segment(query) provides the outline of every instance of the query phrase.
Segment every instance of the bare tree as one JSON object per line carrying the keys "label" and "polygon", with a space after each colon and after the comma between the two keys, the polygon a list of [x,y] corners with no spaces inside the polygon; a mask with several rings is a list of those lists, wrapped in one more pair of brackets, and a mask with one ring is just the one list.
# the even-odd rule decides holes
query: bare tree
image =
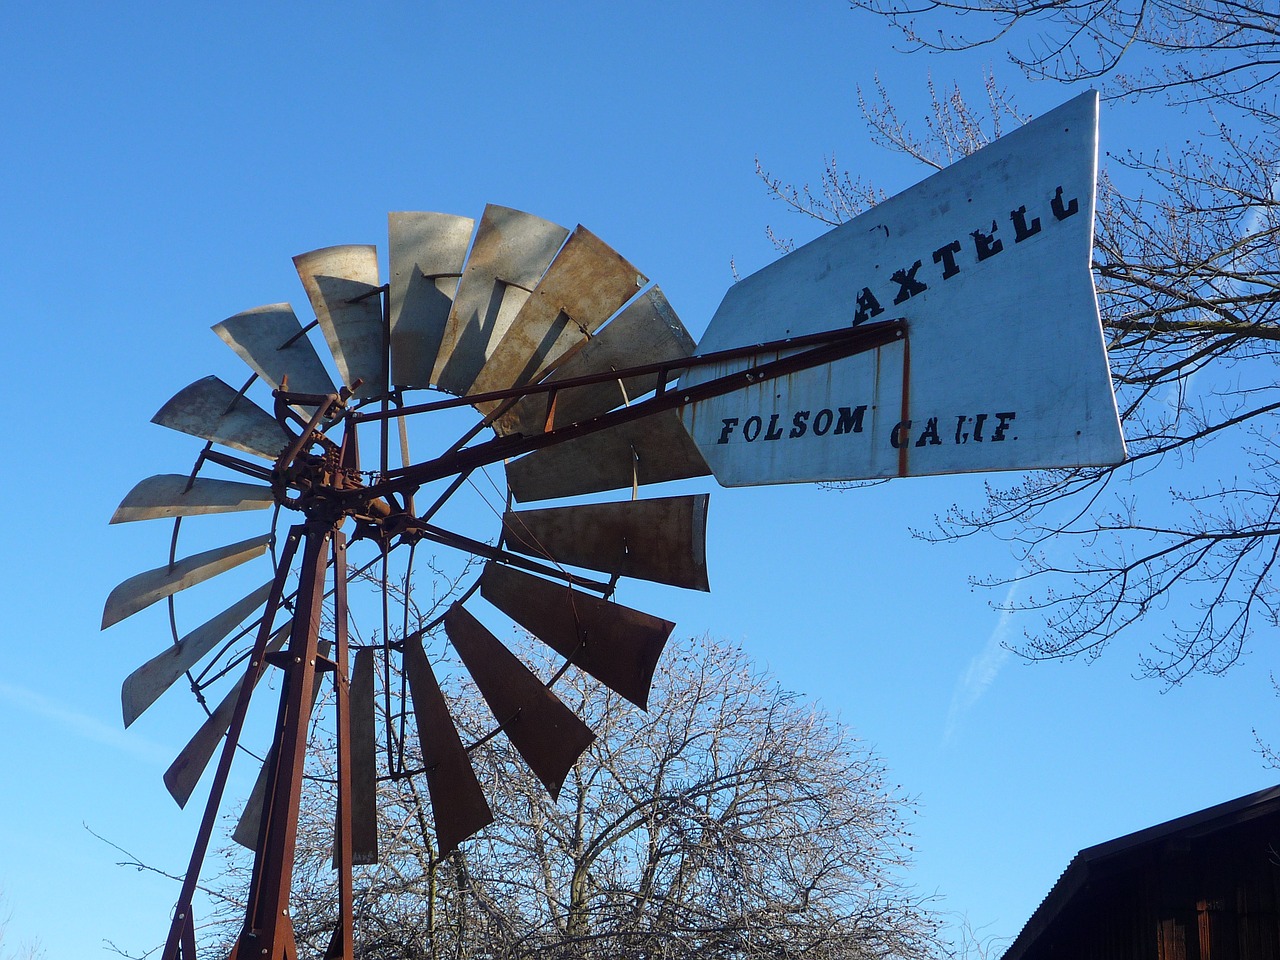
{"label": "bare tree", "polygon": [[[979,578],[987,586],[1010,588],[1011,607],[1037,614],[1020,650],[1035,659],[1098,654],[1108,642],[1139,621],[1159,620],[1163,639],[1140,657],[1145,671],[1174,684],[1196,671],[1219,673],[1235,663],[1258,628],[1280,625],[1273,573],[1280,548],[1280,450],[1277,446],[1276,348],[1280,330],[1280,136],[1274,79],[1280,66],[1280,14],[1272,5],[1205,2],[1098,0],[1045,4],[1029,0],[858,0],[854,6],[891,19],[911,45],[938,51],[999,42],[1028,74],[1065,80],[1106,77],[1112,98],[1168,97],[1179,103],[1175,144],[1109,156],[1100,184],[1094,267],[1112,369],[1131,458],[1123,467],[1035,473],[988,487],[985,505],[952,507],[924,537],[947,540],[990,531],[1014,543],[1020,566],[1015,576]],[[862,101],[872,140],[935,170],[983,145],[1020,117],[1007,90],[988,75],[984,101],[968,101],[956,88],[932,90],[932,113],[921,130],[904,123],[882,87]],[[828,164],[816,188],[795,188],[762,172],[768,187],[788,205],[827,222],[841,222],[879,199],[878,190]]]}
{"label": "bare tree", "polygon": [[[906,888],[901,877],[910,857],[907,802],[888,781],[880,761],[839,723],[755,669],[741,651],[703,641],[672,643],[660,664],[647,714],[571,669],[554,689],[592,724],[599,737],[570,775],[555,804],[502,736],[490,739],[472,752],[479,776],[500,818],[448,858],[437,857],[423,785],[413,778],[380,784],[380,865],[362,870],[357,879],[357,954],[362,957],[452,957],[829,958],[924,957],[938,951],[937,923],[925,898]],[[293,917],[299,941],[322,951],[333,922],[328,752],[321,749],[311,798],[301,824]],[[478,695],[456,676],[447,685],[464,736],[477,736],[493,725]],[[554,666],[535,642],[517,637],[514,647],[547,675]],[[238,889],[245,866],[239,862],[225,880]]]}
{"label": "bare tree", "polygon": [[42,960],[46,953],[37,940],[24,941],[16,945],[9,944],[8,930],[12,915],[7,905],[7,898],[2,890],[0,890],[0,960]]}

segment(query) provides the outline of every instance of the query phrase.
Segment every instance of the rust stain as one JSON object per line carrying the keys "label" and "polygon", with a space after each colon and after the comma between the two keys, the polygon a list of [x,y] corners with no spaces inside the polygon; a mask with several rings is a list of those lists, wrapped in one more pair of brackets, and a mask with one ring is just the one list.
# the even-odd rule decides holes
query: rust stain
{"label": "rust stain", "polygon": [[[909,336],[904,336],[902,340],[903,350],[903,362],[900,421],[904,424],[908,419],[910,384],[910,341]],[[908,439],[904,439],[902,430],[897,437],[899,442],[898,453],[898,477],[904,477],[908,476]]]}

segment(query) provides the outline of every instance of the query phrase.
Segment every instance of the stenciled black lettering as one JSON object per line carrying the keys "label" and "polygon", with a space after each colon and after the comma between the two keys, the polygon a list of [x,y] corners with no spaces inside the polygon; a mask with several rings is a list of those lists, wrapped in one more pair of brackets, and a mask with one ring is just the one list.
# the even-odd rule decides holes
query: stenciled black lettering
{"label": "stenciled black lettering", "polygon": [[938,433],[938,417],[932,417],[927,420],[925,429],[921,433],[915,444],[916,447],[923,447],[927,444],[932,445],[941,445],[942,442]]}
{"label": "stenciled black lettering", "polygon": [[717,442],[719,444],[727,444],[729,436],[735,427],[739,422],[739,418],[723,418],[723,428]]}
{"label": "stenciled black lettering", "polygon": [[1005,435],[1010,423],[1016,416],[1016,412],[1009,412],[999,413],[994,414],[998,419],[998,424],[992,435],[991,439],[993,442],[1005,440]]}
{"label": "stenciled black lettering", "polygon": [[859,433],[863,431],[863,420],[867,405],[860,405],[854,408],[839,406],[834,432],[838,435],[846,433]]}
{"label": "stenciled black lettering", "polygon": [[970,235],[974,240],[978,263],[1003,251],[1003,245],[1001,240],[994,237],[999,225],[993,219],[989,235],[979,230],[975,230]]}
{"label": "stenciled black lettering", "polygon": [[963,444],[968,442],[969,434],[963,431],[964,425],[969,418],[964,415],[958,415],[955,431],[955,444]]}
{"label": "stenciled black lettering", "polygon": [[751,416],[745,422],[743,426],[743,436],[749,442],[754,442],[759,435],[763,425],[762,417],[756,416]]}
{"label": "stenciled black lettering", "polygon": [[1068,204],[1064,207],[1063,200],[1064,187],[1058,186],[1054,196],[1051,201],[1051,209],[1054,216],[1059,222],[1078,213],[1079,207],[1078,198],[1071,199]]}
{"label": "stenciled black lettering", "polygon": [[960,269],[956,263],[955,256],[961,249],[960,241],[954,239],[952,242],[934,251],[931,258],[935,264],[943,263],[942,279],[946,280],[960,272]]}
{"label": "stenciled black lettering", "polygon": [[900,421],[895,425],[890,435],[890,442],[893,449],[898,449],[910,442],[910,432],[912,421],[908,419]]}
{"label": "stenciled black lettering", "polygon": [[804,435],[807,431],[807,421],[810,415],[810,411],[797,411],[793,416],[793,426],[788,435],[789,438],[798,438]]}
{"label": "stenciled black lettering", "polygon": [[833,414],[831,410],[823,408],[813,417],[812,427],[814,434],[820,436],[825,435],[830,429],[833,419]]}
{"label": "stenciled black lettering", "polygon": [[1041,231],[1041,220],[1037,217],[1033,217],[1029,226],[1026,220],[1026,206],[1024,205],[1011,211],[1010,215],[1015,231],[1015,243],[1019,243]]}
{"label": "stenciled black lettering", "polygon": [[984,424],[988,417],[985,413],[977,415],[974,422],[973,439],[978,442],[983,442],[983,438],[982,433]]}
{"label": "stenciled black lettering", "polygon": [[776,440],[783,436],[783,431],[776,426],[780,415],[777,413],[772,414],[764,437],[765,441]]}
{"label": "stenciled black lettering", "polygon": [[854,319],[854,326],[882,313],[883,309],[868,287],[864,287],[856,299],[857,307]]}
{"label": "stenciled black lettering", "polygon": [[895,305],[902,303],[927,289],[927,285],[917,280],[915,275],[923,263],[917,259],[911,267],[897,270],[891,275],[891,280],[899,285],[899,290],[893,301]]}

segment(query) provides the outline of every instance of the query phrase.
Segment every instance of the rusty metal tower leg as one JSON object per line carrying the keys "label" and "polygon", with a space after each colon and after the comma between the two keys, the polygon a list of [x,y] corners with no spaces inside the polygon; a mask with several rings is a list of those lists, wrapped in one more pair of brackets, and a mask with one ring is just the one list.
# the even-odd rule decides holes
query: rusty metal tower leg
{"label": "rusty metal tower leg", "polygon": [[350,687],[348,671],[348,641],[346,549],[345,535],[339,530],[333,534],[334,613],[335,619],[335,654],[333,665],[335,679],[337,726],[337,821],[335,835],[334,864],[338,874],[339,916],[332,937],[325,954],[325,960],[352,960],[354,949],[353,865],[351,740]]}
{"label": "rusty metal tower leg", "polygon": [[289,908],[297,826],[313,692],[318,679],[318,643],[326,578],[326,550],[336,534],[334,524],[313,522],[306,523],[296,608],[288,648],[267,659],[283,668],[284,679],[273,747],[274,763],[268,783],[243,930],[230,956],[235,960],[297,960],[296,943]]}
{"label": "rusty metal tower leg", "polygon": [[175,911],[167,941],[161,956],[163,960],[195,960],[195,927],[193,913],[193,900],[204,858],[208,848],[250,700],[257,679],[266,669],[264,658],[267,644],[273,630],[273,621],[281,602],[289,570],[302,536],[302,526],[295,526],[290,531],[282,552],[278,573],[270,594],[256,641],[226,737],[211,790]]}

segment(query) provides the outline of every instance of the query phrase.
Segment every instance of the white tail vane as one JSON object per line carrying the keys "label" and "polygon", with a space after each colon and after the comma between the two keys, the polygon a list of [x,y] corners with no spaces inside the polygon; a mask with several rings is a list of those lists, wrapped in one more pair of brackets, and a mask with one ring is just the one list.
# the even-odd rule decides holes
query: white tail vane
{"label": "white tail vane", "polygon": [[[728,486],[1114,464],[1125,456],[1090,269],[1097,157],[1098,95],[1092,91],[1076,98],[745,278],[729,290],[699,344],[699,353],[900,318],[907,325],[906,341],[788,377],[784,390],[770,382],[690,406],[684,419],[719,482]],[[682,388],[749,364],[741,360],[688,373]]]}

